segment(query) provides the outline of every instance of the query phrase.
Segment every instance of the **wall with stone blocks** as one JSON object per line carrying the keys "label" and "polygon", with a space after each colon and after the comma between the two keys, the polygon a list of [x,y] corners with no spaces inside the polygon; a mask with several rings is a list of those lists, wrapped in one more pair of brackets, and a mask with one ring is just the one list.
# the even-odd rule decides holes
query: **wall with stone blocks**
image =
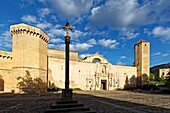
{"label": "wall with stone blocks", "polygon": [[7,51],[4,51],[0,50],[0,76],[1,78],[4,82],[4,91],[11,91],[11,87],[12,85],[11,81],[12,69],[12,53]]}

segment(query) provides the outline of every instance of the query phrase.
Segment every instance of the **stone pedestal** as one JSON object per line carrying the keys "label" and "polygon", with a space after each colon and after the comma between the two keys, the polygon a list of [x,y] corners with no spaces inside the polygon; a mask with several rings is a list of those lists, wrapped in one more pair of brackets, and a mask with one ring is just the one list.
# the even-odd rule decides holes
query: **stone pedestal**
{"label": "stone pedestal", "polygon": [[72,93],[73,95],[72,91],[73,93],[72,89],[62,89],[62,100],[72,100],[73,98],[73,96]]}

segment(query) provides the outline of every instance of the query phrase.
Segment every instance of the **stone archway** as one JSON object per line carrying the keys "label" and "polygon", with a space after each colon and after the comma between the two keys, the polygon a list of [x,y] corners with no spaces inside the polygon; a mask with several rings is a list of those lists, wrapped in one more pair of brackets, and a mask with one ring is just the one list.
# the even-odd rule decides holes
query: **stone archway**
{"label": "stone archway", "polygon": [[0,91],[4,91],[4,81],[0,76]]}

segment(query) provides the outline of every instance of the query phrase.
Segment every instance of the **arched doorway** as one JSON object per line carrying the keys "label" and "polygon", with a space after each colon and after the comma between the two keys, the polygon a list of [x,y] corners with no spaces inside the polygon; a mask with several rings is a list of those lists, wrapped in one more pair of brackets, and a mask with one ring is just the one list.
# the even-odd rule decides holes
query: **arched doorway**
{"label": "arched doorway", "polygon": [[4,91],[4,81],[0,76],[0,91]]}

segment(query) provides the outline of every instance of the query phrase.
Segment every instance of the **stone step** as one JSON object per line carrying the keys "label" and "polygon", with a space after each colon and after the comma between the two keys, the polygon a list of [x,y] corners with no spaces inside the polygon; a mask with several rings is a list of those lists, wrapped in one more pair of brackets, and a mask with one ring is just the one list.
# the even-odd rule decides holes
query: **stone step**
{"label": "stone step", "polygon": [[59,100],[55,102],[57,103],[55,104],[65,104],[74,103],[78,103],[78,100]]}
{"label": "stone step", "polygon": [[[80,112],[80,113],[84,111],[90,111],[90,108],[82,107],[75,107],[73,108],[66,108],[52,109],[47,109],[46,108],[45,113],[54,113],[67,112],[76,112],[76,111],[79,113]],[[78,112],[78,111],[79,111],[79,112]]]}
{"label": "stone step", "polygon": [[51,109],[55,109],[64,108],[70,108],[79,107],[83,107],[85,105],[76,103],[72,103],[70,104],[52,104]]}
{"label": "stone step", "polygon": [[76,111],[74,112],[67,112],[70,113],[97,113],[93,111]]}

